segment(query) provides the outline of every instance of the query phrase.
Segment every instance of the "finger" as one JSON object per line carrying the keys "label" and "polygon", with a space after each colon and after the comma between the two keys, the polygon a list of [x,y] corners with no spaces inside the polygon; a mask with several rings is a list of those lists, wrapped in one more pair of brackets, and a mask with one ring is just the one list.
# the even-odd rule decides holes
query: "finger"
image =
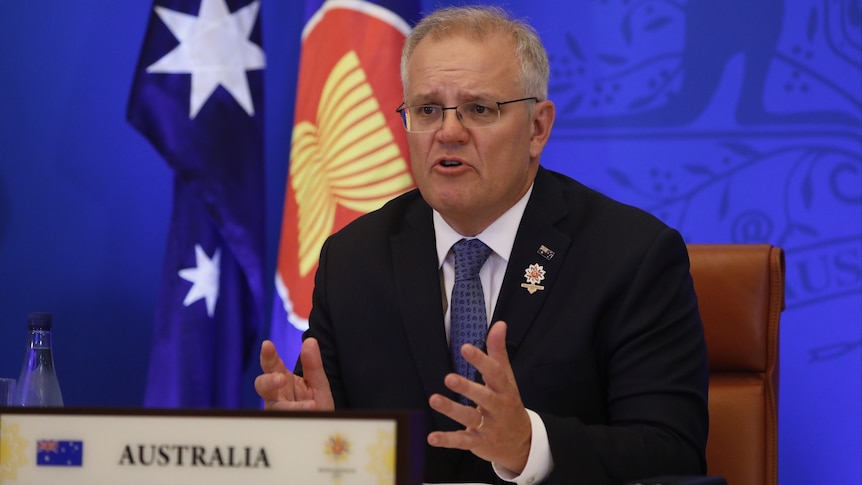
{"label": "finger", "polygon": [[311,384],[317,384],[322,383],[321,378],[326,379],[323,367],[319,344],[315,338],[307,338],[302,344],[300,351],[300,358],[302,365],[302,370],[304,378]]}
{"label": "finger", "polygon": [[[468,429],[476,429],[480,424],[482,417],[475,407],[463,405],[452,400],[440,394],[433,394],[429,399],[429,405],[436,411],[446,416],[462,425]],[[452,377],[461,377],[451,373],[447,378]]]}
{"label": "finger", "polygon": [[280,396],[280,391],[284,388],[287,383],[287,371],[278,355],[274,343],[266,339],[261,345],[261,349],[259,358],[261,368],[264,373],[256,378],[254,384],[255,390],[264,401],[267,408],[271,407],[272,403],[278,400]]}
{"label": "finger", "polygon": [[279,355],[273,342],[269,340],[264,340],[261,345],[260,358],[259,356],[261,370],[265,373],[271,373],[276,372],[288,374],[289,372]]}
{"label": "finger", "polygon": [[306,386],[312,393],[315,403],[314,409],[327,410],[334,409],[334,402],[329,382],[324,369],[319,344],[315,338],[308,338],[303,343],[300,352],[300,359],[302,364],[304,381]]}
{"label": "finger", "polygon": [[487,354],[478,351],[470,353],[470,357],[464,356],[467,361],[473,364],[482,376],[486,386],[495,391],[504,391],[509,383],[514,381],[514,376],[509,359],[506,344],[507,324],[502,321],[497,321],[490,329],[486,338]]}
{"label": "finger", "polygon": [[496,364],[509,365],[508,353],[506,349],[506,338],[507,326],[505,322],[501,321],[497,321],[490,329],[486,338],[486,352],[471,344],[464,344],[461,349],[462,356],[480,372],[484,375],[486,370],[491,370]]}
{"label": "finger", "polygon": [[506,344],[507,324],[503,321],[498,321],[490,327],[486,340],[487,352],[489,357],[502,364],[509,365],[509,359]]}
{"label": "finger", "polygon": [[268,374],[262,374],[256,377],[254,383],[254,387],[258,394],[265,398],[270,395],[276,396],[278,392],[286,383],[286,375],[279,373],[270,373]]}
{"label": "finger", "polygon": [[482,439],[477,429],[482,423],[482,417],[475,408],[457,403],[439,394],[434,394],[429,399],[430,406],[435,410],[445,415],[464,426],[465,430],[453,431],[435,431],[428,434],[427,439],[428,444],[435,447],[471,450],[480,444]]}
{"label": "finger", "polygon": [[287,385],[288,381],[288,376],[280,373],[260,374],[254,381],[255,392],[264,400],[265,409],[278,409],[274,406],[280,399],[293,399],[292,387]]}
{"label": "finger", "polygon": [[[456,373],[450,373],[444,377],[444,385],[455,393],[463,396],[477,405],[486,405],[491,393],[484,385],[466,378]],[[471,349],[465,349],[465,352],[473,357],[473,353],[485,355],[480,350],[475,347]],[[474,406],[469,406],[469,410],[474,410]]]}

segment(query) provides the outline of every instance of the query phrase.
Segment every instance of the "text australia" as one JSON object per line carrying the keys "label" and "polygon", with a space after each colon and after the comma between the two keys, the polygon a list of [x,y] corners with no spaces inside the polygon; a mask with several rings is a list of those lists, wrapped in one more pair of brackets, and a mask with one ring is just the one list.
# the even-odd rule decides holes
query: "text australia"
{"label": "text australia", "polygon": [[265,448],[261,447],[239,446],[213,446],[166,444],[140,444],[125,446],[119,461],[119,466],[178,466],[228,468],[269,468],[270,466]]}

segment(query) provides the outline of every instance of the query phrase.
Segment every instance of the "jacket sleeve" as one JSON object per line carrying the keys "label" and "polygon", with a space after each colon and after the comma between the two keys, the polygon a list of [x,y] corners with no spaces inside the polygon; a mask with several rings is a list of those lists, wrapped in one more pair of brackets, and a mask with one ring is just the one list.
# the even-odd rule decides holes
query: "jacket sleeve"
{"label": "jacket sleeve", "polygon": [[550,413],[539,413],[545,423],[555,468],[545,484],[616,484],[657,475],[699,475],[705,473],[705,450],[708,427],[707,393],[708,385],[708,367],[703,331],[689,269],[688,255],[683,240],[675,230],[668,228],[658,233],[647,247],[629,283],[614,303],[613,317],[598,330],[598,360],[605,380],[607,424],[586,424],[577,418],[556,416]]}

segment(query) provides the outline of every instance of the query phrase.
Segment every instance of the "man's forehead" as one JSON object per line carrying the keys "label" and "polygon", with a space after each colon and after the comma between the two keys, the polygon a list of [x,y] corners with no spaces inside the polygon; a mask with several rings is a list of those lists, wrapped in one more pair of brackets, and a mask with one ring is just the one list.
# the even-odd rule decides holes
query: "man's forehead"
{"label": "man's forehead", "polygon": [[452,33],[449,35],[423,38],[416,46],[407,61],[407,68],[411,73],[422,74],[434,73],[440,70],[471,71],[483,72],[507,65],[509,60],[516,63],[513,41],[507,39],[501,35],[490,35],[480,39],[466,34],[462,35]]}
{"label": "man's forehead", "polygon": [[472,31],[463,29],[456,31],[447,31],[446,35],[437,35],[423,38],[414,50],[407,63],[406,94],[412,103],[442,103],[444,96],[448,96],[447,104],[456,99],[460,102],[493,99],[509,91],[509,83],[517,83],[517,76],[509,71],[519,69],[512,47],[511,55],[507,56],[505,36],[498,32],[489,32],[482,38],[476,37]]}
{"label": "man's forehead", "polygon": [[507,39],[510,43],[513,39],[511,35],[497,28],[489,29],[471,29],[467,27],[456,26],[445,30],[430,32],[417,44],[417,47],[425,43],[436,43],[454,40],[462,40],[466,41],[492,45],[498,45],[506,43]]}

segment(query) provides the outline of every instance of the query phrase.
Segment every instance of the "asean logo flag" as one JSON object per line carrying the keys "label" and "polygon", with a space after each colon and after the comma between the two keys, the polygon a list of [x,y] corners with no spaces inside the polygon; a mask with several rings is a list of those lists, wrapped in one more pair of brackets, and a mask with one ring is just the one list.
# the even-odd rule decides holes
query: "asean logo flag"
{"label": "asean logo flag", "polygon": [[276,276],[276,289],[271,336],[287,366],[293,366],[298,355],[301,333],[307,328],[319,252],[326,238],[357,217],[381,207],[386,201],[414,187],[408,164],[406,137],[399,116],[393,111],[403,99],[399,70],[401,50],[411,24],[419,18],[419,1],[388,1],[330,0],[322,3],[309,1],[306,12],[312,12],[303,29],[295,115]]}

